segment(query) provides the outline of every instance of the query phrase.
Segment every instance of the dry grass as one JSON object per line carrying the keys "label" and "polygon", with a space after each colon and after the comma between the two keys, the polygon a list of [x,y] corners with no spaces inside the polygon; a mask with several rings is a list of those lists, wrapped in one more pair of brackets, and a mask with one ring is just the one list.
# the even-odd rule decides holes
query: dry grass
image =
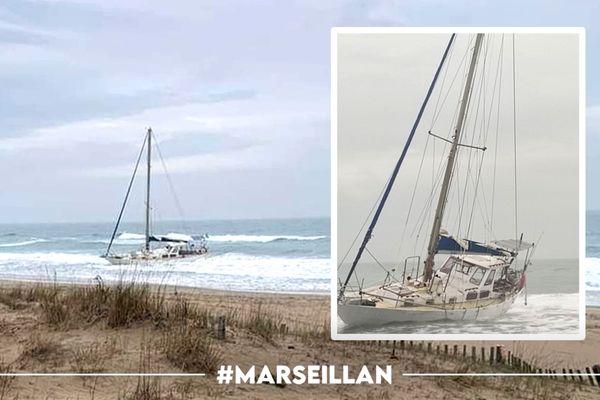
{"label": "dry grass", "polygon": [[22,293],[20,288],[14,288],[9,291],[5,292],[5,291],[0,292],[0,304],[4,304],[13,310],[23,309],[25,306],[21,301],[19,301],[22,297]]}
{"label": "dry grass", "polygon": [[[14,376],[6,375],[0,375],[0,400],[4,400],[8,394],[15,378]],[[10,364],[5,364],[1,358],[0,360],[0,374],[10,374],[14,371]]]}
{"label": "dry grass", "polygon": [[53,336],[43,335],[40,332],[36,331],[26,339],[22,345],[21,352],[17,360],[17,361],[21,367],[26,367],[30,365],[39,365],[51,361],[54,363],[60,362],[59,354],[62,348],[61,344],[56,341]]}
{"label": "dry grass", "polygon": [[115,339],[109,340],[108,339],[102,342],[96,340],[90,344],[79,346],[72,350],[72,354],[70,360],[70,364],[73,371],[80,373],[98,373],[105,370],[104,366],[114,355],[116,353],[117,343]]}
{"label": "dry grass", "polygon": [[148,284],[141,283],[134,281],[121,281],[114,285],[105,285],[101,280],[94,285],[77,287],[70,290],[63,290],[58,284],[38,285],[27,291],[19,290],[12,293],[0,292],[0,302],[5,298],[10,298],[12,307],[20,300],[39,303],[43,319],[53,327],[61,329],[69,329],[74,324],[82,322],[94,324],[98,321],[104,321],[108,327],[113,328],[128,327],[137,322],[151,320],[158,324],[164,317],[164,295],[159,288],[153,292]]}
{"label": "dry grass", "polygon": [[214,341],[208,336],[206,332],[189,325],[181,325],[181,326],[167,330],[164,334],[158,345],[160,349],[171,363],[182,370],[188,372],[198,372],[214,373],[222,361],[220,352]]}

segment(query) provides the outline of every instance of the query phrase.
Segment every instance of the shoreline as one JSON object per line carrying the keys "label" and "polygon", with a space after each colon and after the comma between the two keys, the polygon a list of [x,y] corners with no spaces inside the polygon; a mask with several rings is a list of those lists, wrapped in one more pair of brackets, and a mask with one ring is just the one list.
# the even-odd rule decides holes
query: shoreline
{"label": "shoreline", "polygon": [[[225,294],[230,293],[246,295],[293,295],[306,296],[327,297],[331,297],[331,291],[325,291],[314,292],[306,291],[274,291],[223,289],[185,285],[165,284],[154,283],[139,281],[132,279],[115,280],[111,279],[106,280],[102,279],[103,284],[115,286],[121,283],[128,283],[132,282],[147,285],[152,288],[160,288],[178,289],[184,291],[192,291],[196,290],[209,293],[218,294]],[[51,285],[55,284],[60,287],[79,286],[91,286],[95,285],[99,282],[93,278],[89,280],[72,281],[57,279],[54,280],[42,278],[38,279],[24,279],[16,277],[12,278],[1,277],[0,280],[0,287],[8,285],[5,284],[12,284],[19,287],[19,284],[29,284],[27,285],[44,284]]]}

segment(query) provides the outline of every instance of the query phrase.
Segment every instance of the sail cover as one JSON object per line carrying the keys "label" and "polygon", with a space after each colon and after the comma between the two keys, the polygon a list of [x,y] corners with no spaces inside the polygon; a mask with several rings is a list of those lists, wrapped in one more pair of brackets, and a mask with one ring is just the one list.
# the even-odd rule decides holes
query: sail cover
{"label": "sail cover", "polygon": [[530,249],[535,245],[531,243],[520,241],[513,239],[506,239],[504,240],[498,240],[493,242],[496,246],[513,251],[520,251]]}
{"label": "sail cover", "polygon": [[169,233],[166,235],[154,235],[150,236],[150,240],[152,241],[163,242],[174,242],[185,243],[193,241],[192,237],[188,235],[179,233]]}
{"label": "sail cover", "polygon": [[496,244],[487,244],[465,239],[458,239],[449,235],[441,234],[438,243],[438,253],[460,253],[483,254],[498,256],[510,256],[513,249],[508,249]]}

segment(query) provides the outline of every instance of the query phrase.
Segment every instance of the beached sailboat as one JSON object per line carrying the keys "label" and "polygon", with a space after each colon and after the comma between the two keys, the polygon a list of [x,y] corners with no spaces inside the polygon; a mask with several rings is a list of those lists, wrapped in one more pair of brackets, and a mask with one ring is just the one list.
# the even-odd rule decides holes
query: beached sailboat
{"label": "beached sailboat", "polygon": [[[128,264],[137,262],[150,261],[170,260],[205,255],[208,251],[205,234],[197,240],[189,235],[181,233],[170,233],[163,235],[151,234],[151,228],[150,213],[151,209],[150,202],[150,195],[152,156],[152,143],[153,133],[151,128],[148,128],[137,161],[135,165],[133,174],[129,183],[124,201],[121,208],[110,240],[106,252],[101,256],[113,264]],[[144,244],[142,248],[136,251],[124,253],[112,253],[111,249],[115,239],[129,196],[144,150],[146,150],[147,160],[145,212],[145,223]],[[157,244],[157,246],[151,246],[151,244]]]}
{"label": "beached sailboat", "polygon": [[[465,121],[472,98],[474,79],[484,36],[477,33],[462,93],[458,113],[451,140],[432,135],[449,143],[450,147],[433,219],[433,224],[429,238],[422,275],[418,275],[421,255],[412,255],[405,260],[403,273],[398,279],[393,270],[388,272],[383,282],[371,287],[350,287],[349,282],[365,249],[371,255],[367,247],[406,154],[456,35],[451,37],[401,155],[385,188],[373,217],[346,277],[338,286],[337,312],[342,321],[349,326],[378,326],[391,323],[424,322],[447,320],[472,320],[496,318],[508,310],[525,287],[527,266],[531,263],[534,245],[523,241],[521,235],[512,239],[482,242],[454,237],[442,228],[450,189],[460,147],[468,147],[472,150],[486,151],[485,147],[478,148],[461,142],[461,135],[465,128]],[[434,261],[435,255],[449,253],[449,257],[436,268]],[[417,274],[407,273],[407,262],[417,260]],[[525,250],[526,255],[522,264],[517,265],[517,255]]]}

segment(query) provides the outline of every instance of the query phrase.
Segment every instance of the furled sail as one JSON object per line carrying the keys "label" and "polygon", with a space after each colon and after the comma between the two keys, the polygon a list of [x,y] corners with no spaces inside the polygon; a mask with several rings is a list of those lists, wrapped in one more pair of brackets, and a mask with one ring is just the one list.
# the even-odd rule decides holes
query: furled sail
{"label": "furled sail", "polygon": [[438,253],[459,253],[482,254],[497,256],[509,256],[513,255],[514,248],[508,248],[497,244],[498,242],[491,244],[482,243],[467,239],[459,239],[447,234],[440,234],[438,245]]}
{"label": "furled sail", "polygon": [[172,242],[185,243],[192,242],[194,239],[190,236],[185,234],[177,233],[169,233],[166,235],[151,235],[150,237],[150,241],[163,242]]}

